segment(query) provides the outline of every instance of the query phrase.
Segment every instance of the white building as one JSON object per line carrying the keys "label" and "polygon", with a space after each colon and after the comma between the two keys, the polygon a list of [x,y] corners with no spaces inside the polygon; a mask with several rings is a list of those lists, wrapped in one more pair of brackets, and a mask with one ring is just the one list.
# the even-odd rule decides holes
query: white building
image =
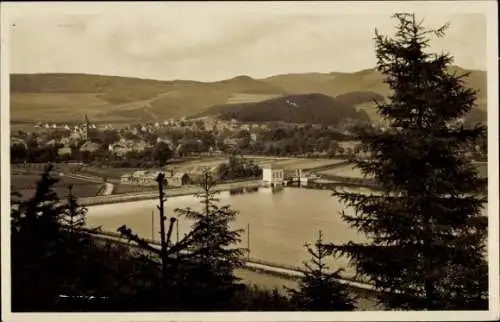
{"label": "white building", "polygon": [[284,168],[276,165],[270,164],[262,167],[262,181],[264,185],[269,186],[267,185],[272,186],[283,185],[284,179]]}

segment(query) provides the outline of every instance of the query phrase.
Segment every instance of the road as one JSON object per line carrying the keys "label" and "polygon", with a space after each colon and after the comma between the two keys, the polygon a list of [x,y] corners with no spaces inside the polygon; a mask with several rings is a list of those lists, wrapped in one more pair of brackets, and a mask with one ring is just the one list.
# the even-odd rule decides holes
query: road
{"label": "road", "polygon": [[[291,278],[293,279],[303,277],[304,273],[297,268],[288,267],[278,264],[255,259],[250,259],[245,262],[244,266],[248,269],[264,273],[275,274],[284,278]],[[134,242],[131,243],[119,234],[112,232],[102,231],[100,232],[91,232],[96,239],[112,241],[126,245],[135,248],[141,248]],[[366,291],[376,292],[375,287],[371,284],[359,282],[353,280],[341,278],[337,280],[341,283],[346,284],[353,288]],[[154,248],[159,249],[161,243],[145,238],[143,240],[149,243]]]}

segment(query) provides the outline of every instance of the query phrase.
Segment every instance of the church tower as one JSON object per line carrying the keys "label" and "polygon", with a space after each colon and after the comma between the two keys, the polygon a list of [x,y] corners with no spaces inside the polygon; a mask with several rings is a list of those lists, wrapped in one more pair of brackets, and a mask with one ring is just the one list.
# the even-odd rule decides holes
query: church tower
{"label": "church tower", "polygon": [[85,113],[84,119],[85,117],[85,124],[83,125],[82,132],[82,139],[86,141],[89,139],[90,123],[88,118],[86,114]]}

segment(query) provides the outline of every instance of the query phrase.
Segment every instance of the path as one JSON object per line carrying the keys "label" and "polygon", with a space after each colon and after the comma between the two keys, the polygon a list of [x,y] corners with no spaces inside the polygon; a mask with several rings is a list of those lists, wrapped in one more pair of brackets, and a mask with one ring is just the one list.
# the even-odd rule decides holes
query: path
{"label": "path", "polygon": [[102,195],[106,196],[111,195],[113,194],[114,186],[113,184],[109,182],[105,182],[105,188],[102,194]]}

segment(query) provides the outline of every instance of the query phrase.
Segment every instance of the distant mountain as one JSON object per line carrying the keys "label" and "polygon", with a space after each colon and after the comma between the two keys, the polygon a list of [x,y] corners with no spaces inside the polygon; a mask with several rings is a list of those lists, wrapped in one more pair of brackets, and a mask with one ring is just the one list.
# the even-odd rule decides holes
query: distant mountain
{"label": "distant mountain", "polygon": [[[353,73],[313,73],[278,75],[263,79],[256,79],[244,75],[216,82],[202,82],[186,80],[163,81],[134,78],[80,74],[11,74],[11,121],[44,121],[59,122],[80,120],[85,112],[93,122],[126,122],[149,121],[174,117],[198,115],[210,107],[227,105],[230,109],[246,103],[256,103],[286,96],[317,93],[326,95],[337,100],[335,104],[343,103],[365,111],[374,122],[379,119],[372,99],[379,101],[387,98],[390,93],[388,86],[383,82],[383,76],[373,68]],[[479,92],[477,103],[480,110],[486,111],[486,72],[473,70],[464,83]],[[462,73],[467,71],[459,67],[452,67],[454,71]],[[481,118],[484,112],[475,112],[474,118]]]}
{"label": "distant mountain", "polygon": [[[290,93],[309,93],[313,92],[325,94],[334,97],[351,92],[370,92],[379,94],[385,97],[389,96],[391,91],[388,85],[384,83],[384,76],[375,69],[366,69],[352,73],[313,73],[276,75],[263,80],[269,83],[278,86]],[[478,91],[479,107],[484,109],[486,102],[487,93],[486,78],[486,72],[477,70],[467,70],[456,66],[451,66],[450,71],[462,74],[470,71],[470,75],[465,80],[465,85]]]}
{"label": "distant mountain", "polygon": [[13,121],[62,121],[81,120],[83,112],[87,114],[93,121],[114,122],[147,121],[175,117],[187,116],[199,113],[212,105],[239,102],[253,102],[286,95],[286,91],[279,87],[247,76],[241,76],[218,82],[209,83],[179,80],[171,81],[162,81],[120,77],[78,74],[12,74],[11,79],[11,117]]}
{"label": "distant mountain", "polygon": [[300,95],[291,95],[287,96],[254,103],[230,104],[214,106],[208,109],[199,116],[217,116],[223,119],[235,119],[244,122],[258,122],[283,121],[293,123],[303,123],[333,125],[351,119],[361,121],[369,121],[368,115],[363,111],[358,111],[351,105],[323,94],[304,94]]}
{"label": "distant mountain", "polygon": [[357,91],[355,92],[350,92],[336,96],[336,99],[343,102],[348,104],[357,105],[369,103],[382,103],[387,99],[383,95],[376,93],[368,91]]}

